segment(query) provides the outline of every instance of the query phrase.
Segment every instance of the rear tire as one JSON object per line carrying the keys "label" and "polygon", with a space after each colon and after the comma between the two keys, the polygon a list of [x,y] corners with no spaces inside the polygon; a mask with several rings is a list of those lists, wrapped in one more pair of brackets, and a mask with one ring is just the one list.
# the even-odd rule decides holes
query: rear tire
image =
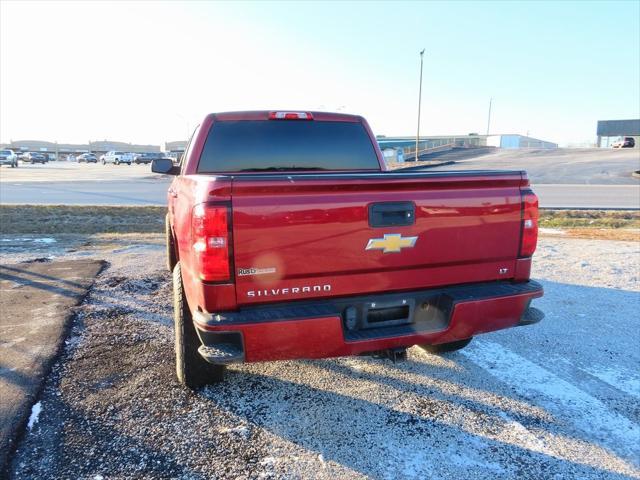
{"label": "rear tire", "polygon": [[178,261],[176,251],[176,247],[169,219],[168,213],[165,218],[165,226],[166,248],[167,269],[172,273]]}
{"label": "rear tire", "polygon": [[179,382],[191,389],[196,389],[211,383],[221,382],[224,378],[225,366],[209,364],[198,354],[198,349],[201,344],[196,332],[191,313],[188,306],[183,287],[180,265],[178,261],[173,270],[174,314],[175,340],[176,372]]}
{"label": "rear tire", "polygon": [[434,354],[438,354],[451,352],[459,350],[467,346],[471,341],[472,337],[467,339],[446,343],[434,345],[418,345],[423,349],[428,352]]}

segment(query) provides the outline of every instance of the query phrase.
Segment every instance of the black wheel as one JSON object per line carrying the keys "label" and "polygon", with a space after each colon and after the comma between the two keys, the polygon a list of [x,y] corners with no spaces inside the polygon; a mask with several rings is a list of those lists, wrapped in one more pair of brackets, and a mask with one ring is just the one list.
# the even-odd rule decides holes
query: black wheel
{"label": "black wheel", "polygon": [[176,369],[178,381],[192,390],[211,383],[221,382],[224,378],[225,366],[208,364],[198,353],[198,348],[201,344],[196,332],[191,313],[188,306],[183,287],[179,261],[173,269],[174,315],[175,341]]}
{"label": "black wheel", "polygon": [[116,159],[114,162],[115,165],[119,165],[119,160]]}
{"label": "black wheel", "polygon": [[15,168],[16,167],[15,163],[12,162],[10,165],[11,168]]}
{"label": "black wheel", "polygon": [[472,338],[466,339],[452,342],[434,345],[421,345],[419,346],[428,352],[433,354],[437,354],[451,352],[459,350],[467,346],[471,342]]}
{"label": "black wheel", "polygon": [[165,225],[166,247],[166,251],[167,267],[170,272],[172,272],[178,260],[176,252],[176,247],[170,224],[169,219],[168,213],[165,218]]}

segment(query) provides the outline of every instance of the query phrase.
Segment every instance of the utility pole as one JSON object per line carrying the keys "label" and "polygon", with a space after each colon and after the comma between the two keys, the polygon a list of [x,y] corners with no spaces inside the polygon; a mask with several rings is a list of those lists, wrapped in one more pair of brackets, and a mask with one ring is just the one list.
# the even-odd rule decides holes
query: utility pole
{"label": "utility pole", "polygon": [[492,102],[492,97],[490,98],[488,114],[487,130],[486,134],[488,137],[490,130],[491,114]]}
{"label": "utility pole", "polygon": [[419,137],[420,133],[420,125],[421,103],[422,77],[423,71],[423,55],[425,50],[424,47],[420,53],[420,73],[419,92],[418,111],[417,130],[415,150],[415,161],[418,161]]}

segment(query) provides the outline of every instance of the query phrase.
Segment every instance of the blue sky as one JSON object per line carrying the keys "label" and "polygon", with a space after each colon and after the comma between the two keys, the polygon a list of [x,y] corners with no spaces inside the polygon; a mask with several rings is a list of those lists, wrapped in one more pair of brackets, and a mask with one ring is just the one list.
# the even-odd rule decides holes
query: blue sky
{"label": "blue sky", "polygon": [[[640,117],[640,2],[375,2],[274,3],[265,1],[222,3],[1,2],[0,140],[35,138],[65,142],[104,139],[157,143],[184,137],[208,111],[285,108],[337,110],[365,115],[378,135],[415,135],[420,48],[426,48],[421,133],[428,135],[485,132],[489,97],[493,97],[492,133],[523,133],[564,144],[594,141],[596,120]],[[37,67],[48,73],[40,78],[24,78],[15,73]],[[19,35],[27,24],[32,26],[32,36]]]}

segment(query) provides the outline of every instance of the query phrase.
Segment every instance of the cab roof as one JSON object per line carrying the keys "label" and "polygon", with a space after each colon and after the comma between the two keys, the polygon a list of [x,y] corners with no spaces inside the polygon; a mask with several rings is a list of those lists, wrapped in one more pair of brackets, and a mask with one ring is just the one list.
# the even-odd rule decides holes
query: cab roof
{"label": "cab roof", "polygon": [[263,120],[268,121],[270,113],[275,112],[295,112],[310,113],[315,121],[321,121],[346,122],[358,123],[362,123],[364,119],[360,116],[340,113],[325,112],[321,112],[305,110],[285,110],[281,109],[277,110],[246,111],[212,113],[207,116],[216,121],[237,121],[248,120],[259,121]]}

